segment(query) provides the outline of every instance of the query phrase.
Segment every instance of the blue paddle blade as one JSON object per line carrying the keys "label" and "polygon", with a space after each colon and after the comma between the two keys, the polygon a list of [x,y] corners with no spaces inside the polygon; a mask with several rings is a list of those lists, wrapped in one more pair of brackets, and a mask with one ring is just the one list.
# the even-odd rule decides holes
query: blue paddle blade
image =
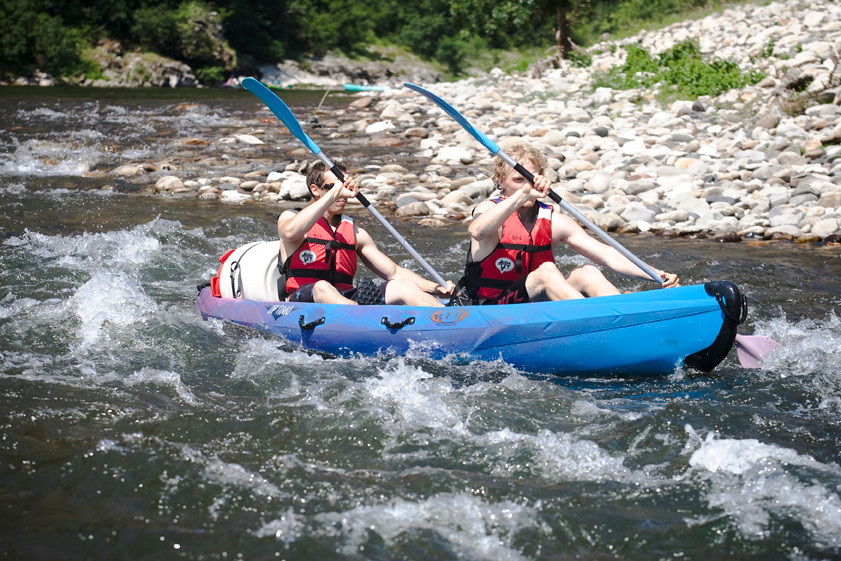
{"label": "blue paddle blade", "polygon": [[313,154],[318,154],[321,150],[306,134],[301,127],[297,119],[285,103],[273,92],[267,87],[259,81],[251,77],[246,77],[241,83],[244,88],[257,96],[288,129],[295,136],[310,149]]}
{"label": "blue paddle blade", "polygon": [[491,152],[494,156],[500,151],[500,147],[476,129],[454,108],[450,104],[431,92],[419,86],[409,83],[404,83],[405,86],[425,96],[431,100],[455,120],[468,132]]}

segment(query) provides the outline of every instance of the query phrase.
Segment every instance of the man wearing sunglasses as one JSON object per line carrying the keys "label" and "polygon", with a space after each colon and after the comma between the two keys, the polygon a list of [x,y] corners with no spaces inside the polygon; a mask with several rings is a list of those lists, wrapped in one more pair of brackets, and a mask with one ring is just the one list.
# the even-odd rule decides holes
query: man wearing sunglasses
{"label": "man wearing sunglasses", "polygon": [[[359,193],[359,185],[347,172],[346,166],[341,163],[336,164],[346,179],[342,182],[320,160],[311,166],[306,179],[313,201],[304,209],[284,211],[278,218],[278,231],[280,242],[279,270],[285,278],[286,300],[293,302],[307,302],[341,304],[377,303],[443,307],[439,297],[447,297],[451,294],[437,284],[401,267],[379,250],[368,232],[354,224],[353,219],[343,214],[347,201]],[[365,266],[386,281],[376,288],[372,302],[368,288],[362,302],[362,284],[354,289],[353,282],[357,267],[357,258],[361,259]]]}

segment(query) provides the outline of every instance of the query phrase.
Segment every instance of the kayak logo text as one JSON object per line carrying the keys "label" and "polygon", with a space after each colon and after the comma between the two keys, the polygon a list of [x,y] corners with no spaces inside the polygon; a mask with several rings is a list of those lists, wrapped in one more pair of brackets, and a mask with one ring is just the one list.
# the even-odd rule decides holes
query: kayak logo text
{"label": "kayak logo text", "polygon": [[274,319],[285,316],[292,312],[295,308],[294,306],[282,304],[278,304],[270,306],[267,311],[271,314]]}
{"label": "kayak logo text", "polygon": [[500,273],[505,273],[514,270],[514,263],[511,259],[503,257],[496,260],[495,265]]}
{"label": "kayak logo text", "polygon": [[463,308],[449,308],[433,313],[430,318],[433,322],[441,324],[452,324],[460,322],[469,315],[469,311]]}

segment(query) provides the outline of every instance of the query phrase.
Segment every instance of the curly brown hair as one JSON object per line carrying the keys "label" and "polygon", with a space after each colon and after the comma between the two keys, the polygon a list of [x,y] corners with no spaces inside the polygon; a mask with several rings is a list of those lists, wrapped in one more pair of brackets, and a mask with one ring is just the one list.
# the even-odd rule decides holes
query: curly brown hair
{"label": "curly brown hair", "polygon": [[[547,159],[542,153],[530,144],[520,139],[516,138],[500,143],[500,148],[515,160],[522,164],[529,162],[536,170],[538,174],[543,174],[547,164]],[[496,187],[499,187],[511,168],[499,158],[495,158],[492,176],[493,182]]]}

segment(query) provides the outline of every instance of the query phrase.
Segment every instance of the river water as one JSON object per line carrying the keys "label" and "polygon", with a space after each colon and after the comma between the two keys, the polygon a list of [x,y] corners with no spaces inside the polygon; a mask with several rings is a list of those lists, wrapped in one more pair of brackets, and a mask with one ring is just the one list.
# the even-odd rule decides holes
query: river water
{"label": "river water", "polygon": [[[337,360],[303,352],[285,342],[200,317],[194,307],[196,285],[208,281],[223,251],[250,241],[273,238],[278,207],[139,196],[140,186],[106,173],[127,162],[169,162],[187,176],[234,175],[287,163],[295,142],[248,92],[85,90],[4,88],[0,94],[0,550],[7,559],[347,559],[351,560],[770,559],[841,559],[841,320],[841,261],[837,247],[632,237],[620,241],[653,265],[680,273],[684,284],[731,278],[747,293],[752,310],[744,329],[783,342],[759,370],[742,369],[733,353],[710,375],[681,371],[656,379],[538,378],[497,363],[453,364],[412,356]],[[396,228],[448,279],[459,275],[466,245],[464,224],[437,230],[395,220]],[[347,158],[357,165],[394,159],[420,171],[409,147],[372,147],[313,128],[311,136],[335,159]],[[360,207],[356,216],[400,263],[420,271],[404,252]],[[221,138],[262,128],[273,141],[260,148],[221,142]],[[300,118],[312,113],[322,94],[293,92],[283,95]],[[344,99],[329,95],[322,110],[340,111]],[[614,279],[625,290],[644,288],[634,280]],[[562,256],[565,267],[582,261]],[[207,140],[197,148],[184,139]]]}

